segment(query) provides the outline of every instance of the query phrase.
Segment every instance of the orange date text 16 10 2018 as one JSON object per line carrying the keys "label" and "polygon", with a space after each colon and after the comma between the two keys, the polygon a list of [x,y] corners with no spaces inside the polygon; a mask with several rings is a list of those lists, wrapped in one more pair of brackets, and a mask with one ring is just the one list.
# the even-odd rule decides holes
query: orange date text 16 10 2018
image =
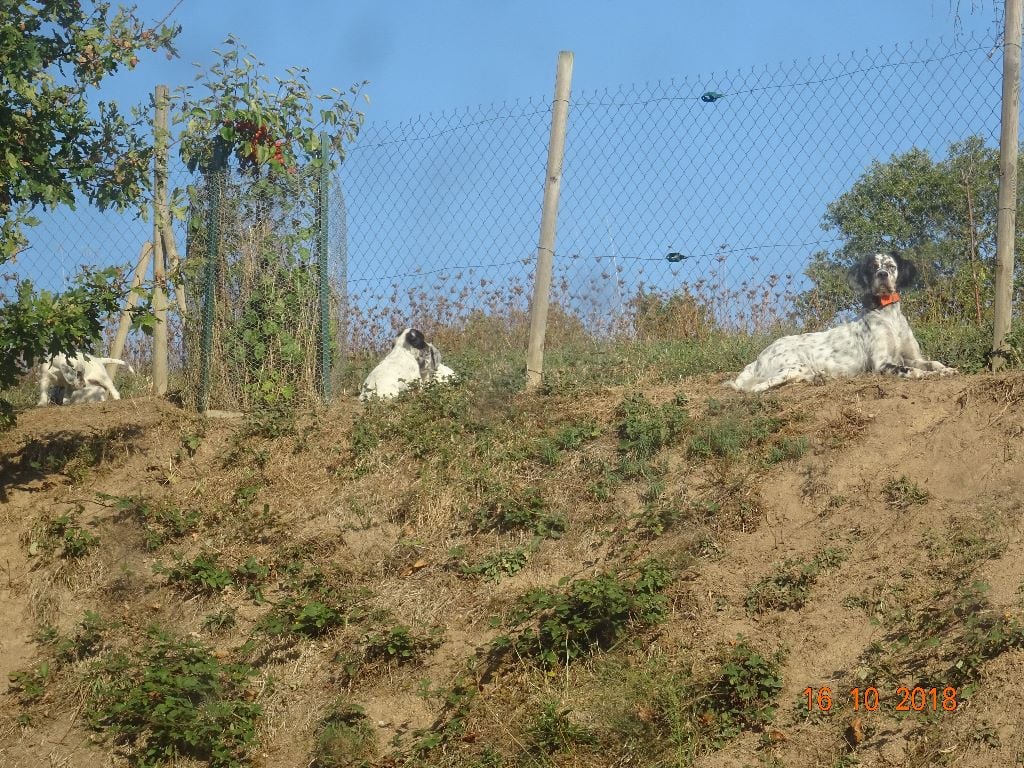
{"label": "orange date text 16 10 2018", "polygon": [[[954,712],[958,709],[957,690],[951,686],[943,688],[901,686],[895,689],[895,693],[885,697],[877,687],[870,686],[863,688],[853,688],[848,691],[845,698],[851,704],[854,711],[876,711],[884,707],[891,711],[904,712]],[[834,704],[838,704],[838,698],[830,687],[813,688],[809,687],[803,691],[809,711],[831,712]]]}

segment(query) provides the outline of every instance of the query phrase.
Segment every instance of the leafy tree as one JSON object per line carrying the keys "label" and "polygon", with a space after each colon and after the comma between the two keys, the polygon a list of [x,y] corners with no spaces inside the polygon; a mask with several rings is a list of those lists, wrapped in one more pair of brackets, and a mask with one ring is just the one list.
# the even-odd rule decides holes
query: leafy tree
{"label": "leafy tree", "polygon": [[127,119],[115,103],[99,101],[92,105],[90,95],[104,79],[124,66],[136,67],[139,51],[164,49],[173,54],[172,42],[179,30],[175,27],[147,28],[130,9],[119,7],[112,15],[110,4],[62,0],[0,0],[0,57],[3,61],[0,86],[0,143],[5,155],[0,165],[0,260],[9,258],[25,245],[24,226],[38,223],[30,214],[34,207],[75,206],[76,192],[101,208],[124,208],[139,200],[146,188],[150,155],[150,138],[137,132],[141,118]]}
{"label": "leafy tree", "polygon": [[797,299],[801,315],[810,325],[829,325],[837,313],[858,307],[859,299],[846,277],[862,256],[880,250],[898,250],[909,256],[919,267],[923,292],[908,309],[919,318],[930,322],[963,321],[984,325],[990,318],[998,193],[998,150],[986,145],[982,137],[974,136],[950,145],[946,159],[935,161],[927,151],[916,148],[891,157],[887,163],[874,162],[851,188],[828,206],[822,224],[824,230],[837,229],[844,243],[839,249],[814,253],[806,272],[815,285]]}
{"label": "leafy tree", "polygon": [[[74,0],[0,0],[0,152],[0,265],[12,259],[27,245],[25,230],[39,222],[31,214],[37,208],[74,207],[78,195],[100,208],[124,209],[141,201],[146,191],[151,150],[149,140],[138,131],[142,116],[128,119],[114,103],[91,100],[94,92],[105,78],[124,67],[134,68],[143,50],[174,52],[172,43],[180,28],[160,23],[147,28],[131,8],[119,7],[113,12],[109,3]],[[43,355],[60,351],[87,350],[100,333],[102,316],[116,309],[124,288],[115,269],[84,273],[64,295],[35,291],[29,281],[20,282],[13,300],[0,296],[0,388],[11,386],[23,371]],[[0,398],[0,425],[11,422],[11,406]]]}

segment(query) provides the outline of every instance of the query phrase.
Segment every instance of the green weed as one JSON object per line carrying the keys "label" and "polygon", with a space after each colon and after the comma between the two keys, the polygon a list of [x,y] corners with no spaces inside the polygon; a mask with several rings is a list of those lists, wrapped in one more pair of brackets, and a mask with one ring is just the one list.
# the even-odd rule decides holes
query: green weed
{"label": "green weed", "polygon": [[641,393],[633,393],[624,399],[617,412],[618,423],[619,451],[626,457],[641,461],[651,459],[661,450],[670,445],[689,423],[685,396],[677,395],[675,399],[660,406],[655,406]]}
{"label": "green weed", "polygon": [[767,658],[757,651],[741,636],[733,647],[723,655],[720,667],[708,686],[705,695],[701,720],[709,731],[713,742],[717,747],[745,730],[759,730],[772,722],[776,711],[776,703],[783,686],[780,670],[784,655],[780,650]]}
{"label": "green weed", "polygon": [[135,764],[151,766],[174,764],[184,759],[202,761],[213,768],[239,768],[248,764],[247,755],[256,742],[256,724],[262,712],[250,683],[256,671],[244,664],[222,663],[201,643],[174,637],[154,628],[140,647],[115,653],[96,662],[90,672],[90,682],[83,713],[90,727],[107,734],[117,743],[129,747]]}
{"label": "green weed", "polygon": [[382,661],[386,663],[402,664],[411,663],[440,646],[442,641],[437,627],[426,635],[415,635],[408,626],[396,625],[387,631],[370,633],[364,636],[365,650],[364,654],[367,661]]}
{"label": "green weed", "polygon": [[59,556],[68,560],[76,560],[84,557],[99,544],[99,538],[79,525],[77,517],[83,510],[82,505],[76,505],[74,510],[60,515],[44,524],[41,531],[36,527],[36,534],[29,544],[29,555],[35,555],[40,551],[51,553],[60,548]]}
{"label": "green weed", "polygon": [[510,636],[506,635],[495,641],[494,650],[498,652],[513,648],[522,655],[535,657],[547,665],[554,665],[612,646],[627,636],[628,632],[660,623],[665,618],[666,600],[661,593],[672,580],[672,574],[666,566],[651,559],[639,565],[635,579],[630,580],[615,572],[569,582],[563,590],[535,589],[528,592],[519,600],[510,617],[512,626],[528,624]]}
{"label": "green weed", "polygon": [[496,583],[505,577],[514,575],[524,568],[536,546],[527,546],[499,550],[483,557],[478,563],[471,565],[463,563],[458,566],[458,571],[462,574],[468,576],[479,576]]}
{"label": "green weed", "polygon": [[167,575],[168,583],[177,586],[188,594],[203,595],[211,595],[222,591],[236,582],[230,568],[221,565],[219,557],[216,553],[200,553],[191,561],[179,559],[176,565],[168,569],[158,563],[154,565],[154,572]]}
{"label": "green weed", "polygon": [[561,706],[558,701],[550,699],[543,702],[526,727],[527,743],[531,749],[548,754],[567,752],[581,746],[591,746],[597,744],[597,735],[589,729],[574,722],[571,716],[573,710]]}
{"label": "green weed", "polygon": [[929,492],[921,488],[904,475],[886,482],[882,487],[882,495],[888,505],[899,510],[906,510],[912,506],[926,504],[930,497]]}
{"label": "green weed", "polygon": [[522,489],[512,489],[500,486],[491,486],[487,491],[476,514],[474,523],[476,530],[505,532],[513,530],[525,530],[543,538],[559,538],[567,529],[567,521],[564,514],[549,509],[541,489],[536,487],[530,487]]}
{"label": "green weed", "polygon": [[800,558],[791,558],[776,566],[772,574],[760,580],[749,592],[745,601],[746,609],[752,613],[764,613],[769,611],[790,610],[798,610],[806,604],[812,588],[822,571],[836,568],[845,560],[846,552],[836,549],[825,549],[815,555],[811,562]]}
{"label": "green weed", "polygon": [[197,529],[202,518],[202,513],[198,510],[185,511],[172,504],[154,502],[141,496],[116,496],[98,492],[97,499],[116,510],[120,517],[134,520],[142,526],[144,534],[144,542],[147,549],[154,550],[166,543],[176,540]]}

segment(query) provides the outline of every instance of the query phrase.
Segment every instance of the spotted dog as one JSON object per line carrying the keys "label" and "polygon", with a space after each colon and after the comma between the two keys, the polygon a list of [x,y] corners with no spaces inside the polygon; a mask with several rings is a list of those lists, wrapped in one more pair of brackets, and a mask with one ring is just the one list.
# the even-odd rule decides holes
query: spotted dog
{"label": "spotted dog", "polygon": [[364,401],[375,396],[382,399],[393,398],[409,387],[412,382],[419,382],[424,385],[433,381],[448,381],[455,375],[453,370],[440,362],[440,353],[434,345],[426,341],[422,332],[414,328],[406,328],[396,338],[392,349],[365,378],[359,398]]}
{"label": "spotted dog", "polygon": [[859,319],[825,331],[786,336],[772,343],[732,381],[725,385],[742,392],[757,393],[788,383],[850,377],[865,373],[883,373],[911,379],[954,375],[958,371],[937,361],[923,359],[916,339],[901,309],[898,290],[911,284],[916,276],[915,266],[894,254],[879,253],[866,258],[854,274],[854,282],[863,289],[864,312]]}
{"label": "spotted dog", "polygon": [[82,402],[86,400],[74,399],[74,393],[78,390],[97,387],[103,390],[106,396],[113,400],[120,400],[120,395],[105,367],[108,363],[123,366],[133,373],[133,368],[123,360],[116,358],[89,356],[79,353],[72,355],[56,354],[46,359],[41,366],[39,385],[40,393],[37,406],[45,406],[55,399],[57,403],[72,402]]}

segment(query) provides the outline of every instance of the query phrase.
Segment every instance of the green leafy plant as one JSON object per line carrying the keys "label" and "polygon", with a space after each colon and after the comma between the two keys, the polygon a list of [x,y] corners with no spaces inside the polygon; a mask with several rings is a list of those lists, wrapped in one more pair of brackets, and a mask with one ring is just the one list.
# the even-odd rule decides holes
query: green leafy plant
{"label": "green leafy plant", "polygon": [[[208,185],[218,183],[220,238],[240,243],[224,261],[214,322],[219,352],[210,375],[214,395],[242,405],[250,413],[247,429],[271,438],[294,430],[294,409],[301,398],[317,394],[317,317],[320,296],[316,270],[311,268],[317,227],[316,208],[321,172],[331,174],[344,158],[345,144],[355,139],[364,116],[352,106],[351,99],[360,95],[363,83],[355,84],[345,93],[334,88],[329,94],[315,94],[305,68],[289,68],[284,77],[270,78],[263,63],[232,35],[215,53],[219,61],[198,74],[198,86],[179,87],[172,96],[175,122],[183,125],[178,140],[180,154],[190,170],[203,172],[207,184],[187,188],[190,248],[199,254],[210,250],[204,220],[210,215]],[[186,326],[186,347],[201,344],[198,327]],[[201,294],[201,275],[193,270],[184,277]],[[175,194],[177,215],[185,216],[184,195]],[[224,176],[229,161],[238,171]]]}
{"label": "green leafy plant", "polygon": [[243,664],[222,662],[202,643],[178,638],[154,628],[139,647],[114,653],[95,662],[89,674],[90,682],[83,712],[89,727],[110,735],[117,743],[131,747],[134,762],[141,765],[171,764],[183,759],[202,761],[214,768],[239,768],[248,764],[247,755],[256,742],[256,726],[263,710],[256,700],[256,691],[251,684],[256,671]]}
{"label": "green leafy plant", "polygon": [[217,633],[235,627],[237,622],[236,611],[232,608],[225,608],[206,615],[201,622],[202,630],[212,633]]}
{"label": "green leafy plant", "polygon": [[600,435],[600,430],[594,422],[589,421],[564,425],[552,435],[540,439],[535,443],[534,454],[539,462],[548,465],[556,465],[564,452],[578,449],[587,441],[592,440]]}
{"label": "green leafy plant", "polygon": [[592,578],[569,582],[563,590],[535,589],[528,592],[519,600],[510,617],[511,625],[528,625],[510,635],[495,640],[494,649],[499,652],[513,648],[522,655],[538,657],[544,664],[553,665],[602,649],[607,649],[624,638],[631,629],[639,629],[660,623],[665,617],[666,599],[661,593],[673,578],[670,570],[661,562],[650,560],[639,565],[634,580],[625,579],[619,573],[605,573]]}
{"label": "green leafy plant", "polygon": [[495,530],[499,531],[526,530],[543,538],[559,538],[567,529],[567,521],[564,514],[549,509],[541,489],[537,487],[530,487],[522,489],[512,489],[500,486],[493,486],[488,489],[479,509],[476,514],[475,527],[479,530]]}
{"label": "green leafy plant", "polygon": [[50,553],[60,546],[60,556],[65,559],[76,560],[85,556],[99,544],[99,538],[80,526],[76,518],[83,508],[78,504],[74,511],[65,513],[45,523],[41,530],[29,544],[29,555],[35,554],[39,549]]}
{"label": "green leafy plant", "polygon": [[143,527],[145,547],[153,551],[168,542],[176,540],[197,529],[202,518],[202,513],[198,510],[184,510],[172,504],[161,502],[156,502],[141,496],[116,496],[98,492],[97,499],[116,510],[119,516],[135,520]]}
{"label": "green leafy plant", "polygon": [[480,576],[494,582],[499,582],[503,577],[512,576],[524,568],[535,547],[518,547],[510,549],[501,549],[482,558],[478,563],[471,565],[463,563],[459,567],[459,572],[468,576]]}
{"label": "green leafy plant", "polygon": [[365,656],[368,661],[381,660],[388,663],[404,664],[412,662],[441,645],[441,639],[436,629],[425,635],[416,635],[406,625],[396,625],[387,631],[367,634],[364,638],[365,648]]}
{"label": "green leafy plant", "polygon": [[784,654],[779,651],[767,657],[757,651],[742,637],[724,654],[717,672],[706,689],[702,720],[711,732],[713,740],[718,745],[746,730],[759,730],[772,722],[776,711],[776,703],[783,686],[780,669]]}
{"label": "green leafy plant", "polygon": [[42,661],[28,669],[14,671],[9,675],[10,689],[17,694],[19,702],[22,706],[30,705],[41,700],[46,691],[47,686],[51,680],[52,670],[51,664],[47,661]]}
{"label": "green leafy plant", "polygon": [[191,561],[179,559],[176,565],[169,569],[158,564],[153,567],[156,572],[166,574],[169,583],[175,585],[190,594],[209,595],[220,592],[236,583],[230,568],[221,565],[219,555],[205,552],[199,554]]}

